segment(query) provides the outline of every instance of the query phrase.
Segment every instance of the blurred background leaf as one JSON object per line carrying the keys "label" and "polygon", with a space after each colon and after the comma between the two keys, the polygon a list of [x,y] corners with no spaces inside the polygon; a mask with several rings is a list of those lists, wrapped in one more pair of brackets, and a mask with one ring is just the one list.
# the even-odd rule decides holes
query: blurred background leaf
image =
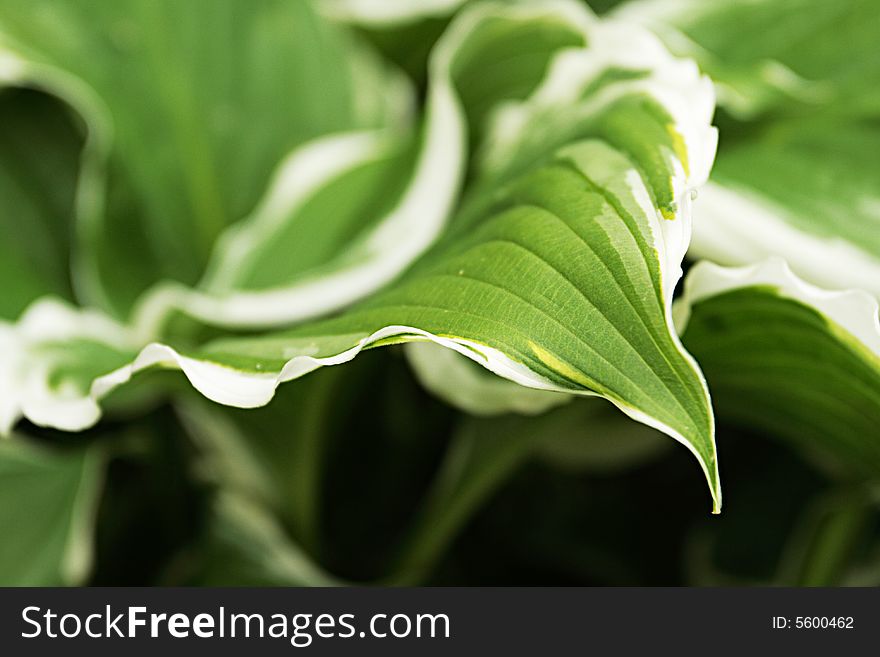
{"label": "blurred background leaf", "polygon": [[880,424],[880,326],[877,303],[868,293],[856,291],[834,293],[807,287],[779,260],[748,268],[727,270],[704,262],[692,269],[685,282],[685,295],[678,311],[690,308],[690,315],[681,339],[702,365],[720,418],[791,441],[832,472],[876,479],[880,473],[880,443],[876,429]]}
{"label": "blurred background leaf", "polygon": [[[28,64],[20,84],[37,84],[60,93],[82,114],[90,129],[89,160],[81,188],[78,277],[82,298],[124,317],[138,295],[162,277],[194,284],[202,272],[215,239],[226,226],[247,214],[263,192],[270,173],[293,147],[327,132],[384,125],[388,119],[385,90],[366,69],[382,66],[353,42],[314,15],[310,2],[203,0],[182,3],[171,0],[78,1],[4,0],[0,5],[3,45]],[[68,73],[76,81],[62,83]]]}
{"label": "blurred background leaf", "polygon": [[742,119],[766,112],[796,113],[814,111],[818,106],[839,116],[856,117],[876,116],[880,108],[880,63],[875,55],[877,7],[875,0],[842,0],[831,3],[820,0],[756,0],[749,2],[734,0],[634,0],[620,6],[613,15],[643,23],[658,34],[675,54],[695,58],[716,83],[720,104]]}
{"label": "blurred background leaf", "polygon": [[0,582],[7,586],[51,586],[83,584],[90,573],[93,562],[93,530],[104,477],[105,455],[100,448],[93,446],[58,449],[35,444],[23,436],[18,435],[0,443],[0,525],[3,535],[0,545]]}
{"label": "blurred background leaf", "polygon": [[50,293],[70,300],[72,296],[69,266],[73,229],[74,196],[83,139],[82,127],[64,104],[52,97],[34,90],[16,88],[0,89],[0,219],[0,278],[3,282],[3,291],[0,295],[0,319],[15,320],[32,300]]}

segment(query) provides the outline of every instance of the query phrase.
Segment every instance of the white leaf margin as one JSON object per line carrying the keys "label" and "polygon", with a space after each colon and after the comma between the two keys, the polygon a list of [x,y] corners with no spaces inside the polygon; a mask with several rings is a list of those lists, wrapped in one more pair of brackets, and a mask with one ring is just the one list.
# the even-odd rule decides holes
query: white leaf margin
{"label": "white leaf margin", "polygon": [[683,139],[690,170],[686,173],[676,154],[671,154],[676,166],[672,182],[674,199],[677,205],[674,220],[666,220],[649,202],[641,204],[649,217],[658,245],[664,297],[670,305],[673,292],[682,275],[681,264],[691,240],[691,205],[695,190],[706,183],[717,151],[718,131],[711,123],[715,106],[715,95],[712,81],[700,72],[695,62],[673,56],[657,37],[638,24],[615,20],[591,20],[584,14],[577,19],[582,26],[588,45],[586,50],[571,49],[563,52],[553,61],[546,77],[531,97],[520,103],[510,103],[497,109],[491,120],[491,130],[481,156],[483,169],[500,168],[515,150],[529,123],[554,106],[576,104],[582,90],[610,68],[649,71],[645,79],[618,82],[604,89],[581,108],[585,117],[596,113],[625,94],[643,91],[661,104],[670,115],[673,128]]}
{"label": "white leaf margin", "polygon": [[453,211],[462,185],[468,155],[466,118],[451,77],[452,62],[461,44],[484,21],[500,15],[524,22],[538,18],[560,18],[583,32],[593,19],[585,8],[570,0],[551,0],[510,5],[493,1],[478,3],[459,14],[435,46],[429,62],[429,86],[427,94],[425,136],[410,182],[396,206],[379,223],[363,244],[357,245],[347,264],[330,273],[266,290],[211,292],[211,287],[223,287],[223,276],[214,274],[234,265],[244,255],[239,251],[271,237],[273,227],[296,211],[321,186],[354,167],[381,155],[388,146],[381,135],[358,134],[336,135],[313,142],[289,157],[276,174],[274,184],[254,214],[240,225],[233,226],[218,242],[220,250],[230,250],[232,255],[210,265],[204,291],[172,283],[161,284],[142,299],[133,314],[138,335],[146,341],[157,338],[170,313],[181,312],[210,325],[228,328],[269,328],[315,318],[341,309],[381,288],[399,275],[438,238]]}
{"label": "white leaf margin", "polygon": [[[356,267],[345,275],[341,272],[303,284],[256,291],[242,291],[233,289],[235,270],[263,243],[270,240],[292,214],[326,184],[354,168],[382,157],[390,146],[389,136],[377,131],[362,131],[332,135],[317,139],[295,150],[279,166],[267,193],[249,217],[231,226],[219,238],[200,289],[173,282],[160,283],[146,292],[135,306],[132,322],[139,336],[146,341],[157,336],[172,313],[177,311],[212,325],[230,328],[268,327],[332,311],[342,304],[350,303],[370,288],[375,277]],[[340,298],[340,288],[349,294]],[[376,259],[375,266],[383,265],[383,261]]]}
{"label": "white leaf margin", "polygon": [[[360,339],[354,346],[335,355],[319,358],[306,354],[294,355],[278,373],[245,372],[180,353],[168,345],[152,342],[142,349],[132,363],[96,379],[86,397],[78,400],[69,399],[55,409],[52,418],[24,403],[21,412],[33,420],[32,411],[41,422],[69,430],[84,429],[96,422],[100,414],[99,401],[117,387],[127,382],[138,372],[155,367],[181,370],[193,386],[206,397],[221,404],[245,408],[261,407],[271,401],[277,386],[321,367],[340,364],[352,359],[364,349],[380,341],[430,341],[471,359],[501,377],[527,388],[592,397],[601,396],[596,393],[560,387],[490,347],[465,339],[435,335],[414,327],[390,325]],[[635,169],[625,182],[648,217],[660,264],[667,323],[678,350],[689,362],[709,396],[704,379],[692,357],[684,350],[673,327],[671,295],[681,275],[681,261],[688,246],[691,228],[689,203],[692,187],[682,170],[677,177],[682,180],[681,205],[675,221],[664,220],[650,201]],[[547,2],[512,5],[491,2],[481,3],[458,17],[434,53],[432,65],[446,71],[456,45],[478,21],[498,10],[524,18],[557,14],[589,31],[595,19],[583,5],[567,0],[548,0]],[[707,123],[699,131],[682,130],[687,149],[703,149],[707,157],[693,159],[694,171],[708,173],[714,154],[718,135],[709,124],[714,105],[712,89],[693,64],[674,59],[667,54],[663,62],[675,62],[699,88],[698,102],[671,101],[673,116],[684,116],[698,128],[701,119]],[[708,464],[679,432],[639,410],[616,400],[609,400],[629,417],[666,434],[684,445],[697,458],[712,492],[715,513],[720,512],[721,496],[717,459]],[[459,128],[453,141],[459,157],[464,158],[465,128],[463,114],[448,79],[429,90],[428,106],[438,105],[447,125],[457,124]],[[140,344],[150,332],[148,320],[134,332]],[[652,68],[657,65],[658,52],[666,53],[655,40],[661,50],[651,49],[651,61],[643,62]],[[454,170],[456,192],[463,171],[460,167]],[[432,188],[436,182],[425,175],[426,184]],[[444,152],[450,145],[445,138],[441,145]],[[364,157],[371,149],[365,148],[359,154]],[[427,156],[422,152],[419,168]],[[654,38],[643,32],[647,41]],[[445,137],[454,131],[442,131]]]}
{"label": "white leaf margin", "polygon": [[711,181],[700,189],[694,205],[694,222],[691,252],[695,257],[708,259],[724,265],[746,265],[775,255],[783,258],[797,275],[819,286],[840,289],[856,288],[865,290],[880,298],[880,260],[847,240],[815,235],[796,228],[787,218],[791,216],[791,212],[762,195],[743,186],[733,186]]}
{"label": "white leaf margin", "polygon": [[[585,103],[582,110],[585,115],[594,114],[626,93],[644,92],[658,101],[670,115],[674,129],[682,138],[688,158],[688,172],[678,162],[677,154],[672,154],[676,168],[672,182],[677,209],[673,220],[668,220],[654,207],[637,171],[633,168],[624,174],[625,183],[641,211],[648,219],[661,271],[660,284],[666,312],[665,320],[677,348],[700,378],[707,398],[709,392],[699,367],[683,347],[675,330],[672,313],[674,291],[682,276],[681,263],[690,246],[692,230],[692,203],[698,190],[708,179],[718,146],[718,131],[711,123],[715,106],[715,89],[711,79],[701,74],[696,62],[673,56],[657,36],[636,22],[613,19],[598,19],[582,5],[558,3],[571,23],[580,27],[587,43],[586,49],[565,49],[554,58],[544,79],[530,97],[522,102],[503,104],[490,115],[488,138],[478,154],[480,168],[486,171],[502,168],[504,161],[511,157],[529,123],[549,108],[577,103],[580,92],[609,68],[649,71],[647,78],[616,83]],[[480,408],[438,380],[429,381],[422,371],[423,383],[465,410],[488,413],[489,407]],[[608,174],[602,168],[585,163],[592,178],[600,183]],[[448,361],[447,367],[463,369],[468,365],[456,359]],[[537,400],[530,400],[525,407],[536,408]],[[500,412],[504,405],[499,400],[494,409]],[[462,372],[455,372],[455,378],[463,376]]]}
{"label": "white leaf margin", "polygon": [[95,397],[64,386],[55,389],[48,384],[56,362],[39,351],[43,345],[81,339],[95,340],[123,352],[135,353],[137,343],[127,328],[95,310],[80,310],[59,299],[46,297],[31,304],[16,323],[0,322],[0,436],[9,436],[16,422],[23,416],[39,426],[48,426],[69,431],[78,431],[94,425],[101,416],[101,410]]}
{"label": "white leaf margin", "polygon": [[791,299],[816,310],[868,348],[875,356],[880,357],[880,307],[876,298],[862,290],[827,290],[808,283],[795,274],[784,259],[776,257],[750,266],[740,267],[724,267],[708,261],[701,261],[692,268],[685,281],[684,295],[675,304],[673,312],[678,333],[683,334],[686,329],[693,306],[702,300],[734,290],[758,286],[768,286],[774,288],[781,297]]}
{"label": "white leaf margin", "polygon": [[[105,190],[103,171],[114,136],[113,124],[109,109],[89,85],[78,78],[52,66],[27,60],[6,43],[0,30],[0,87],[30,87],[42,90],[62,100],[80,116],[86,126],[85,140],[80,158],[80,172],[77,180],[75,201],[74,242],[88,245],[90,235],[101,229]],[[75,249],[72,255],[71,272],[73,286],[76,293],[91,304],[103,307],[112,306],[95,262],[91,258]]]}
{"label": "white leaf margin", "polygon": [[[399,325],[388,325],[358,340],[354,346],[335,355],[319,357],[304,354],[291,357],[278,372],[246,372],[217,363],[188,356],[167,345],[155,343],[146,346],[132,363],[98,378],[92,383],[89,398],[94,405],[115,389],[129,382],[135,374],[154,367],[181,370],[195,389],[207,398],[220,404],[242,408],[255,408],[269,404],[278,386],[322,367],[342,364],[352,360],[363,350],[381,341],[429,341],[469,358],[499,376],[520,385],[537,390],[604,398],[595,392],[562,387],[541,376],[492,347],[467,339],[436,335],[418,328]],[[714,501],[713,513],[719,512],[721,505],[720,486],[713,486],[707,465],[687,439],[676,430],[633,407],[609,398],[611,403],[632,419],[663,432],[682,444],[697,458],[712,492]],[[713,461],[714,479],[718,483],[717,458]]]}
{"label": "white leaf margin", "polygon": [[[87,127],[76,190],[74,230],[78,249],[74,249],[71,271],[73,285],[78,297],[92,306],[113,308],[105,282],[88,246],[103,228],[106,199],[106,168],[115,134],[112,112],[88,83],[56,66],[31,60],[19,53],[3,34],[0,24],[0,86],[32,87],[43,90],[70,105]],[[267,212],[280,213],[285,210],[279,204],[288,202],[288,213],[305,201],[304,194],[315,190],[315,176],[306,165],[314,166],[325,182],[336,174],[365,162],[369,158],[362,144],[354,144],[355,139],[374,142],[372,156],[377,157],[387,149],[393,140],[392,132],[410,125],[415,104],[413,87],[403,73],[388,66],[384,79],[379,80],[369,52],[360,57],[355,50],[351,64],[360,86],[383,84],[384,111],[392,125],[383,129],[331,136],[328,143],[308,144],[293,151],[278,165],[273,183],[251,215],[230,226],[228,234],[236,234],[244,224],[256,223],[258,234],[269,222],[262,215]],[[224,300],[176,283],[159,282],[134,305],[133,320],[141,337],[161,327],[170,312],[192,307],[202,320],[216,315],[221,320],[239,308],[246,315],[254,310],[252,294],[240,299]],[[436,126],[441,129],[453,119],[443,92],[436,94]],[[276,325],[270,322],[250,324],[240,315],[216,324],[236,328]],[[370,107],[366,93],[355,98],[360,104],[355,108],[364,118],[380,112],[380,107]],[[459,179],[445,183],[450,187],[445,204],[438,202],[438,213],[448,212],[454,201]],[[367,255],[373,255],[378,237],[374,235],[367,245]],[[290,180],[290,170],[295,164],[302,183]],[[267,293],[269,302],[279,302],[277,289]],[[397,223],[385,230],[400,228],[404,218],[397,216]],[[420,158],[420,166],[431,165],[431,157]],[[229,236],[224,232],[217,244],[228,244]],[[444,179],[442,172],[436,177],[442,189]],[[334,310],[348,303],[344,300],[329,309]],[[426,171],[421,173],[421,187],[425,186]],[[420,179],[417,173],[411,186],[416,186]],[[433,152],[434,164],[440,158]],[[347,141],[347,152],[340,144]],[[431,226],[430,213],[425,223]],[[407,214],[402,207],[397,214]]]}
{"label": "white leaf margin", "polygon": [[[165,284],[148,293],[135,309],[134,322],[141,336],[155,336],[170,312],[179,311],[210,325],[232,328],[266,328],[309,319],[338,310],[371,293],[397,276],[433,243],[451,213],[458,195],[465,161],[464,116],[449,84],[437,83],[429,93],[427,139],[409,186],[397,205],[367,238],[362,253],[352,263],[326,275],[267,290],[213,294],[175,284]],[[291,156],[276,175],[275,184],[248,225],[236,227],[234,235],[221,238],[220,245],[230,246],[235,239],[245,237],[249,242],[264,232],[271,233],[273,220],[291,213],[322,185],[341,174],[383,153],[380,135],[348,134],[328,137],[308,145]]]}
{"label": "white leaf margin", "polygon": [[413,342],[403,345],[406,358],[419,383],[427,390],[447,403],[472,415],[481,416],[493,416],[511,412],[526,415],[537,415],[572,400],[571,395],[525,387],[476,367],[454,351],[431,342]]}
{"label": "white leaf margin", "polygon": [[[697,22],[703,17],[717,11],[723,4],[722,0],[635,0],[620,4],[610,13],[612,17],[641,24],[655,33],[678,55],[692,57],[703,63],[717,61],[717,56],[686,35],[682,28]],[[807,103],[829,102],[833,96],[831,88],[822,81],[810,80],[799,75],[789,67],[775,59],[762,59],[753,61],[756,83]],[[754,91],[743,85],[715,79],[714,83],[718,96],[718,102],[738,118],[750,119],[765,109],[760,100],[756,101]],[[754,5],[772,2],[777,0],[749,0]]]}

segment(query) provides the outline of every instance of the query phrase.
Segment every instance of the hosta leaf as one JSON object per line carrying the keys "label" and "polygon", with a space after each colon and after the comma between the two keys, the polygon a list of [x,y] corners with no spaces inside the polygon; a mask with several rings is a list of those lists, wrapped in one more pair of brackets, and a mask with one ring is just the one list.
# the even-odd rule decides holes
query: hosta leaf
{"label": "hosta leaf", "polygon": [[103,478],[103,456],[99,449],[93,447],[54,452],[33,446],[20,437],[0,442],[0,525],[3,529],[3,539],[0,543],[0,583],[4,586],[49,586],[81,584],[90,571],[92,559],[92,534],[95,515]]}
{"label": "hosta leaf", "polygon": [[534,415],[570,401],[570,396],[556,392],[532,389],[494,375],[471,360],[451,350],[430,342],[415,342],[405,345],[407,357],[419,382],[428,390],[451,405],[475,415],[488,416],[511,412]]}
{"label": "hosta leaf", "polygon": [[[542,66],[528,65],[522,78],[499,80],[496,96],[511,99],[507,120],[486,105],[483,77],[458,84],[470,125],[488,124],[486,135],[472,134],[470,139],[486,148],[471,195],[444,238],[389,288],[336,318],[266,335],[219,339],[199,347],[148,345],[131,364],[96,380],[89,395],[96,400],[145,367],[180,367],[197,389],[215,401],[244,408],[269,402],[278,384],[325,365],[344,363],[366,347],[416,340],[435,342],[465,355],[500,376],[530,388],[605,397],[629,415],[676,438],[695,454],[706,476],[717,509],[720,503],[712,414],[703,378],[672,330],[670,303],[690,234],[689,194],[706,177],[714,150],[711,85],[690,64],[672,59],[650,35],[636,28],[597,23],[570,3],[551,3],[563,16],[555,24],[580,26],[588,46],[561,53],[540,85]],[[451,34],[478,23],[506,33],[515,17],[534,17],[534,11],[491,4],[483,13],[464,14]],[[528,136],[555,107],[578,120],[554,123],[541,144]],[[485,32],[475,30],[476,42],[465,40],[455,58],[482,42]],[[507,53],[513,44],[492,42]],[[569,72],[571,85],[559,87]]]}
{"label": "hosta leaf", "polygon": [[[175,307],[214,325],[263,326],[321,314],[357,299],[393,277],[433,240],[445,219],[463,173],[465,125],[461,101],[485,111],[497,100],[518,98],[536,86],[552,55],[561,48],[583,43],[582,25],[571,18],[573,4],[554,3],[548,8],[536,5],[513,10],[492,4],[482,5],[463,15],[436,50],[432,66],[436,80],[430,89],[423,142],[410,143],[376,133],[346,133],[319,139],[294,152],[281,167],[270,190],[251,217],[231,228],[221,239],[204,281],[206,291],[196,291],[177,284],[161,285],[138,305],[135,336],[143,342],[158,331]],[[23,409],[27,415],[31,397],[44,398],[42,378],[53,365],[15,358],[4,370],[3,379],[12,391],[4,421],[9,426]],[[92,401],[82,400],[81,426],[88,426],[97,418]],[[522,75],[505,78],[503,62],[516,56]],[[75,428],[66,410],[53,422],[61,428]],[[415,171],[408,185],[399,175],[415,158]],[[27,79],[28,64],[16,58],[17,78]],[[37,413],[31,420],[44,424],[52,413]],[[16,382],[26,374],[35,385],[20,387]],[[528,37],[533,48],[523,55],[519,46]],[[476,133],[480,119],[472,117],[471,126]],[[111,342],[109,351],[116,353],[119,342]],[[94,376],[91,364],[83,374]],[[78,384],[67,390],[83,392]],[[579,20],[587,15],[574,11]],[[126,237],[127,245],[138,242]]]}
{"label": "hosta leaf", "polygon": [[75,183],[82,140],[65,107],[47,96],[30,90],[0,89],[0,279],[3,289],[0,299],[0,319],[15,319],[33,299],[46,293],[70,297],[69,262]]}
{"label": "hosta leaf", "polygon": [[[688,191],[708,179],[718,135],[710,124],[714,108],[714,96],[709,79],[700,76],[693,61],[674,59],[656,38],[632,25],[613,21],[596,21],[586,26],[588,49],[566,52],[557,57],[539,88],[524,102],[507,104],[494,114],[479,159],[479,170],[493,183],[534,166],[536,162],[552,155],[555,148],[580,138],[597,136],[628,155],[638,167],[654,201],[666,219],[687,215]],[[686,250],[689,224],[670,221],[662,224],[670,260],[680,262],[679,251]]]}
{"label": "hosta leaf", "polygon": [[832,288],[859,287],[880,296],[880,158],[880,130],[872,123],[839,123],[819,121],[772,125],[759,132],[759,136],[720,151],[710,184],[703,188],[694,207],[695,217],[692,256],[709,258],[724,265],[743,265],[774,255],[785,257],[795,273],[813,283]]}
{"label": "hosta leaf", "polygon": [[[684,189],[701,184],[708,175],[716,135],[708,124],[712,111],[712,97],[706,80],[698,81],[693,63],[673,60],[656,40],[625,25],[605,22],[592,24],[587,30],[589,44],[604,57],[602,62],[577,52],[564,53],[555,60],[547,76],[535,93],[523,102],[505,104],[494,115],[479,153],[484,186],[493,189],[498,183],[552,152],[552,146],[596,133],[598,124],[604,138],[626,150],[647,169],[660,165],[665,173],[653,179],[652,191],[666,217],[682,216],[683,222],[660,223],[667,243],[667,276],[671,282],[680,276],[679,264],[689,237],[689,214],[678,210],[688,202]],[[475,414],[490,414],[512,411],[535,413],[565,401],[565,396],[529,390],[475,372],[466,359],[429,345],[412,345],[407,354],[423,384],[448,402]],[[659,131],[649,129],[657,120],[657,107],[647,103],[641,93],[661,96],[664,105],[677,119],[674,131],[665,126]],[[688,152],[687,173],[667,159],[667,153],[684,147]]]}
{"label": "hosta leaf", "polygon": [[95,377],[127,362],[136,353],[135,344],[125,329],[101,314],[93,311],[80,311],[57,299],[44,298],[29,307],[15,325],[0,324],[0,436],[8,434],[17,420],[23,415],[36,424],[71,430],[80,430],[95,424],[101,412],[96,402],[88,393]]}
{"label": "hosta leaf", "polygon": [[684,298],[676,309],[684,343],[699,361],[706,374],[719,417],[768,431],[819,453],[823,462],[874,476],[880,471],[880,442],[877,438],[877,427],[880,422],[880,324],[877,301],[864,291],[830,292],[813,287],[794,276],[781,259],[750,267],[725,269],[708,263],[699,263],[687,277]]}
{"label": "hosta leaf", "polygon": [[365,53],[314,16],[309,2],[208,0],[181,3],[170,0],[77,1],[5,0],[0,5],[0,71],[6,84],[41,86],[65,99],[85,118],[90,130],[87,158],[79,189],[78,284],[87,298],[121,314],[127,312],[137,295],[161,276],[193,284],[202,272],[216,237],[230,224],[249,213],[261,195],[271,172],[292,148],[325,132],[382,126],[388,121],[385,99],[393,97]]}
{"label": "hosta leaf", "polygon": [[739,118],[753,118],[759,114],[776,117],[774,122],[731,125],[713,170],[712,182],[703,189],[696,205],[692,255],[730,265],[746,265],[773,255],[782,256],[797,274],[816,284],[833,288],[857,287],[880,293],[880,262],[876,239],[880,217],[875,181],[879,175],[876,153],[880,136],[872,120],[880,109],[880,65],[874,55],[880,8],[873,0],[848,0],[832,4],[817,0],[773,0],[700,2],[696,0],[642,0],[622,6],[614,15],[641,22],[657,33],[674,52],[694,57],[715,82],[720,104]]}
{"label": "hosta leaf", "polygon": [[[717,496],[712,416],[702,377],[669,328],[656,239],[662,219],[658,209],[645,208],[636,200],[649,194],[627,159],[602,141],[585,141],[559,151],[556,160],[513,182],[472,232],[439,248],[388,291],[340,317],[269,336],[218,340],[195,352],[182,353],[161,345],[147,346],[132,366],[97,380],[93,393],[98,396],[127,380],[133,372],[156,364],[180,366],[198,389],[216,402],[253,407],[268,402],[279,382],[299,376],[320,366],[346,362],[365,347],[412,340],[430,340],[466,355],[501,376],[533,388],[607,397],[632,417],[663,430],[690,447],[700,461]],[[610,188],[601,185],[602,175],[619,184]]]}
{"label": "hosta leaf", "polygon": [[246,497],[232,493],[221,491],[213,502],[207,522],[206,533],[197,548],[199,557],[197,571],[191,574],[188,584],[202,586],[331,586],[339,584],[312,562],[304,552],[289,539],[273,517],[263,508]]}
{"label": "hosta leaf", "polygon": [[[309,144],[291,155],[276,174],[273,185],[254,213],[223,235],[198,291],[179,285],[166,285],[156,290],[139,305],[136,322],[143,336],[156,336],[172,309],[211,324],[235,327],[270,327],[326,314],[362,298],[395,278],[435,240],[452,210],[466,166],[468,134],[475,140],[490,109],[498,103],[523,97],[538,83],[552,56],[561,49],[583,44],[582,26],[570,19],[572,4],[554,3],[509,9],[486,2],[461,15],[437,45],[431,58],[425,122],[411,139],[373,133],[334,135]],[[509,75],[510,62],[516,62],[517,76]],[[529,50],[520,48],[528,40]]]}
{"label": "hosta leaf", "polygon": [[737,0],[642,0],[625,4],[614,13],[619,17],[640,22],[657,33],[676,54],[695,58],[716,83],[720,102],[736,115],[747,116],[774,108],[800,109],[821,106],[834,113],[851,116],[872,116],[880,109],[880,62],[876,56],[880,6],[873,0],[841,0],[837,2],[818,0],[755,0],[748,2]]}

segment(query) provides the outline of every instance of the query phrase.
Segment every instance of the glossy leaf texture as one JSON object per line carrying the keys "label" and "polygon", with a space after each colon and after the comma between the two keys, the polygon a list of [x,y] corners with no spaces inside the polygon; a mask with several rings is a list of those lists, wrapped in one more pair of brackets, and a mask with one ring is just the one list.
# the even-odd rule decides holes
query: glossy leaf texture
{"label": "glossy leaf texture", "polygon": [[676,309],[684,343],[698,359],[705,372],[719,418],[777,435],[822,455],[822,461],[843,470],[874,477],[880,469],[880,443],[876,429],[880,420],[880,323],[876,299],[862,291],[823,291],[797,278],[781,260],[773,260],[746,268],[723,268],[707,263],[698,264],[687,277],[684,298]]}
{"label": "glossy leaf texture", "polygon": [[[670,58],[653,38],[639,29],[593,22],[586,14],[573,14],[587,36],[587,47],[562,53],[551,66],[544,83],[487,131],[483,173],[446,236],[390,288],[336,318],[264,336],[221,339],[190,350],[154,344],[143,350],[133,365],[98,379],[91,393],[96,397],[125,382],[135,372],[155,365],[180,367],[199,391],[218,402],[245,407],[268,403],[277,385],[321,366],[343,363],[368,346],[427,339],[459,352],[501,376],[527,387],[606,397],[633,418],[660,429],[686,445],[699,460],[718,506],[719,494],[711,409],[701,374],[671,328],[670,301],[689,236],[689,196],[691,188],[705,179],[714,149],[711,115],[711,87],[691,64]],[[549,133],[542,152],[528,130],[555,107],[576,119]],[[464,14],[450,29],[454,32],[480,14]],[[508,151],[504,167],[491,154]],[[575,88],[559,87],[562,80],[578,80]],[[481,20],[493,26],[497,20],[487,11]],[[509,11],[500,5],[495,9],[503,18]],[[658,92],[658,79],[671,84]]]}
{"label": "glossy leaf texture", "polygon": [[[130,328],[45,298],[34,303],[15,325],[1,325],[4,366],[0,372],[0,386],[4,391],[0,430],[6,431],[23,414],[35,422],[74,430],[97,421],[97,405],[87,397],[91,379],[122,364],[117,355],[144,345],[157,331],[164,330],[175,307],[212,324],[253,328],[318,315],[358,299],[397,274],[436,238],[450,209],[464,169],[466,123],[462,103],[487,110],[497,101],[515,99],[535,88],[555,51],[584,43],[581,27],[569,19],[573,5],[562,3],[548,9],[534,7],[510,12],[488,3],[465,15],[435,51],[433,70],[437,78],[428,94],[425,124],[415,141],[383,131],[339,133],[318,139],[293,152],[282,164],[269,191],[252,215],[222,234],[205,278],[206,291],[197,291],[177,283],[157,285],[138,302],[135,320]],[[4,72],[9,84],[44,83],[73,101],[93,98],[83,85],[43,65],[37,66],[8,50]],[[127,265],[144,267],[155,276],[129,215],[125,215],[125,247],[138,250],[137,254],[122,254]],[[86,175],[98,149],[93,143],[80,184],[80,206],[91,197]],[[516,76],[505,76],[503,62],[514,56],[520,67]],[[193,338],[178,323],[167,330],[179,341]],[[259,22],[272,3],[260,3],[250,18]],[[522,39],[534,35],[532,51],[519,52]],[[124,285],[136,279],[121,271],[114,279]],[[93,125],[90,139],[101,141],[103,133]],[[289,25],[284,38],[294,38],[296,25]],[[11,231],[15,214],[6,213]],[[47,400],[58,401],[60,408],[53,410]],[[192,164],[182,159],[174,166],[187,167]],[[24,180],[35,187],[46,181]],[[81,359],[81,372],[70,363]],[[139,49],[130,54],[140,63]],[[29,172],[18,166],[19,177]],[[206,62],[216,64],[208,52]],[[475,118],[471,132],[478,133]],[[79,225],[90,225],[80,216]]]}
{"label": "glossy leaf texture", "polygon": [[[715,149],[712,86],[691,61],[674,59],[650,33],[631,25],[598,20],[577,2],[518,3],[477,3],[457,15],[431,54],[425,116],[417,139],[387,139],[378,132],[325,135],[292,153],[252,216],[228,230],[217,244],[220,265],[210,265],[197,298],[178,287],[161,287],[139,304],[132,327],[116,326],[48,302],[32,308],[50,308],[60,320],[38,340],[17,326],[7,330],[29,355],[48,352],[64,330],[96,352],[80,362],[27,360],[8,377],[11,390],[22,371],[32,372],[44,411],[32,412],[34,397],[27,389],[13,396],[6,425],[20,415],[72,430],[97,421],[99,400],[143,369],[180,367],[198,390],[215,401],[244,408],[267,404],[279,384],[325,365],[343,364],[364,348],[408,341],[431,341],[451,349],[516,384],[540,390],[606,398],[631,417],[671,435],[695,455],[706,477],[717,511],[720,501],[712,411],[702,374],[681,345],[671,323],[671,299],[690,238],[690,195],[708,176]],[[390,286],[338,316],[273,333],[215,339],[204,344],[186,331],[145,346],[129,365],[117,366],[135,348],[165,329],[163,315],[170,305],[207,323],[252,328],[305,319],[356,301],[404,271]],[[98,108],[104,79],[88,90],[28,50],[28,5],[0,20],[21,81],[35,71],[71,83],[73,101],[87,98]],[[193,253],[219,235],[236,212],[218,221],[206,206],[192,205],[180,242]],[[215,163],[197,148],[185,174],[168,187],[219,201],[199,181],[220,184],[200,166]],[[141,108],[125,115],[112,140],[93,125],[92,141],[105,139],[111,163],[128,130],[142,137]],[[202,61],[197,50],[167,81],[178,100],[208,102],[214,86],[177,88],[177,77]],[[137,73],[145,55],[158,56],[150,33],[121,40]],[[183,104],[162,120],[163,129],[205,108]],[[223,305],[243,290],[256,292],[249,302],[225,315]],[[168,144],[184,148],[173,136],[207,137],[203,125],[192,133],[179,125]],[[465,180],[468,184],[444,235],[438,236]],[[144,18],[167,20],[180,8],[162,12],[150,5]],[[192,23],[181,16],[181,27],[155,31],[166,39]],[[56,352],[74,360],[86,352],[78,347]],[[113,118],[115,103],[133,100],[127,95],[106,103]],[[82,46],[78,38],[67,55],[71,63]],[[263,12],[253,11],[249,20],[262,27]],[[165,177],[175,168],[153,160]],[[125,155],[144,156],[143,142]],[[97,64],[91,60],[81,74],[87,78]],[[166,189],[161,202],[177,202]],[[260,8],[283,10],[267,0]],[[9,38],[10,24],[23,34]],[[407,264],[436,241],[410,268]]]}

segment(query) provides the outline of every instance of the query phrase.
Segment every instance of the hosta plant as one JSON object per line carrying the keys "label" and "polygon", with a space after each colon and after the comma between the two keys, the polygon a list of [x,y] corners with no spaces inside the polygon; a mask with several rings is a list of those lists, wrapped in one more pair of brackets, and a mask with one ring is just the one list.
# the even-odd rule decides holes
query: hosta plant
{"label": "hosta plant", "polygon": [[[880,473],[880,180],[876,44],[880,13],[873,2],[800,0],[713,3],[635,0],[599,15],[578,0],[444,2],[239,0],[0,0],[0,432],[0,520],[10,538],[0,545],[0,583],[83,583],[292,584],[557,581],[834,583],[871,575],[877,536],[871,491]],[[771,475],[738,463],[725,478],[741,496],[735,519],[757,515],[757,536],[776,499],[789,513],[754,562],[715,558],[728,524],[711,518],[697,490],[702,478],[714,513],[722,511],[719,451],[759,458],[763,449]],[[619,528],[614,513],[662,537],[676,564],[647,577],[630,567],[643,535]],[[529,553],[494,574],[485,543],[503,539]],[[669,518],[654,530],[651,504]]]}

